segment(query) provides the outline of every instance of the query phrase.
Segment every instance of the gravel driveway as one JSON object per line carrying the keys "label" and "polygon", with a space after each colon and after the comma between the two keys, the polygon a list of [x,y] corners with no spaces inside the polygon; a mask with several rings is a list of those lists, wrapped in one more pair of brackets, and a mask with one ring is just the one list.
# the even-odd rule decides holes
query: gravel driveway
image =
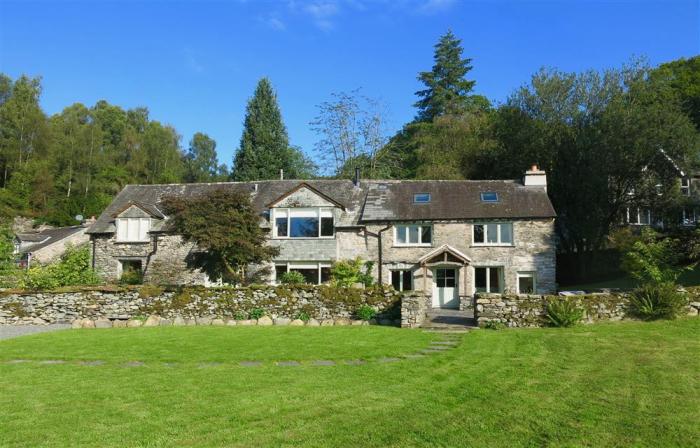
{"label": "gravel driveway", "polygon": [[70,328],[71,324],[52,324],[50,325],[0,325],[0,340],[12,338],[31,334],[47,332],[60,330]]}

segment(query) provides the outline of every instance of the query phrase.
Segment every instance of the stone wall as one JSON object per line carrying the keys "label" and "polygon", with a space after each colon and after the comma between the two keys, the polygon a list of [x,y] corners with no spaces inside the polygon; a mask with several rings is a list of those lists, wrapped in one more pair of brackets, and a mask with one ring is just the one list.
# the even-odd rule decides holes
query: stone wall
{"label": "stone wall", "polygon": [[369,305],[377,311],[377,321],[386,324],[398,324],[401,294],[390,288],[334,288],[325,286],[275,287],[269,286],[234,288],[225,287],[219,288],[187,287],[167,291],[151,285],[138,288],[99,288],[70,292],[43,292],[5,293],[0,296],[0,324],[37,324],[68,323],[81,319],[121,321],[153,315],[168,319],[227,319],[248,320],[253,310],[272,319],[295,319],[301,317],[318,319],[351,319],[360,306]]}
{"label": "stone wall", "polygon": [[413,291],[413,292],[405,293],[401,300],[401,328],[416,328],[422,325],[426,317],[428,306],[429,297],[427,297],[422,293]]}
{"label": "stone wall", "polygon": [[[502,323],[509,327],[540,327],[546,325],[545,317],[546,301],[555,298],[563,298],[558,296],[481,294],[476,296],[475,318],[480,327],[486,326],[488,322],[493,321]],[[601,321],[618,321],[627,317],[627,311],[629,303],[629,293],[613,293],[609,294],[594,294],[575,296],[567,296],[566,299],[576,302],[579,307],[584,310],[583,322],[590,323]],[[700,311],[700,291],[688,292],[690,301],[688,307],[688,315],[697,316]]]}

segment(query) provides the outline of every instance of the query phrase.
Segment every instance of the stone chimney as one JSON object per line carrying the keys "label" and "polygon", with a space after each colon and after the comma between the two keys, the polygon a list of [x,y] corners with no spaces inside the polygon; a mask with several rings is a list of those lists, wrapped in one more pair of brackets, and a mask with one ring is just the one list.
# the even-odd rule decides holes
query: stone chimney
{"label": "stone chimney", "polygon": [[359,188],[360,184],[360,169],[361,168],[357,167],[355,169],[355,174],[353,179],[353,183],[355,188]]}
{"label": "stone chimney", "polygon": [[539,187],[543,187],[546,192],[547,188],[547,184],[546,173],[544,170],[540,170],[537,164],[533,164],[530,169],[526,171],[523,179],[523,184],[526,186]]}

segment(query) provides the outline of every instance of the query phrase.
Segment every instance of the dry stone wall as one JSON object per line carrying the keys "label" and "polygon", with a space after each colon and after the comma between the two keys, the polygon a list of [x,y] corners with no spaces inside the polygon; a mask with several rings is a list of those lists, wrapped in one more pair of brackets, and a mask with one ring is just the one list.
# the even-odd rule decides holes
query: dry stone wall
{"label": "dry stone wall", "polygon": [[401,294],[390,288],[373,287],[365,289],[351,288],[336,288],[323,286],[276,287],[269,286],[233,288],[227,287],[218,288],[188,287],[171,290],[150,286],[140,288],[120,289],[101,288],[71,292],[41,292],[5,293],[0,296],[0,325],[69,323],[80,320],[88,320],[118,326],[130,320],[153,316],[172,321],[179,319],[197,321],[232,320],[247,321],[256,320],[265,316],[272,321],[278,320],[313,319],[319,321],[329,320],[350,321],[360,306],[370,306],[377,312],[376,321],[383,324],[399,324]]}
{"label": "dry stone wall", "polygon": [[[481,294],[476,296],[475,317],[479,326],[484,327],[491,321],[502,323],[509,327],[540,327],[546,325],[545,317],[546,301],[554,296],[532,295],[515,295]],[[583,322],[590,323],[601,321],[618,321],[626,318],[629,302],[629,293],[610,293],[608,294],[591,294],[576,296],[568,296],[567,300],[575,301],[580,308],[584,311]],[[688,315],[697,316],[700,312],[700,289],[687,291],[689,299]]]}

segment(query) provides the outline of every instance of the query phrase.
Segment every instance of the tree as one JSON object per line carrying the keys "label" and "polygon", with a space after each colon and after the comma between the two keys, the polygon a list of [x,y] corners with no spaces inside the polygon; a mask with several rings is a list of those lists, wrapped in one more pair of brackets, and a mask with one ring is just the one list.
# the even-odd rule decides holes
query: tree
{"label": "tree", "polygon": [[332,93],[333,100],[324,102],[317,106],[319,113],[311,123],[312,128],[320,138],[314,147],[327,168],[337,176],[346,176],[348,172],[353,172],[355,167],[362,167],[364,176],[374,178],[392,164],[392,160],[388,157],[388,153],[382,153],[382,148],[387,144],[385,111],[380,102],[361,94],[359,89],[349,92]]}
{"label": "tree", "polygon": [[192,263],[201,268],[212,278],[221,278],[225,281],[242,282],[246,277],[246,268],[252,264],[259,264],[270,260],[280,252],[278,248],[266,245],[266,233],[259,225],[259,215],[253,210],[248,194],[222,189],[216,189],[206,194],[192,197],[168,197],[164,199],[163,208],[172,221],[173,230],[187,241],[193,243],[203,251]]}
{"label": "tree", "polygon": [[219,175],[219,167],[217,159],[216,142],[206,134],[199,132],[193,136],[186,154],[186,175],[185,180],[188,182],[210,182],[216,179]]}
{"label": "tree", "polygon": [[[494,132],[499,141],[498,149],[492,153],[492,161],[484,164],[493,168],[487,175],[496,178],[519,178],[524,168],[535,161],[548,172],[548,191],[558,215],[557,221],[561,251],[582,255],[602,248],[610,231],[619,220],[623,211],[634,199],[668,197],[676,186],[677,173],[666,157],[684,166],[697,154],[698,134],[675,100],[647,82],[648,68],[638,65],[632,65],[600,73],[591,71],[579,74],[544,70],[533,76],[531,83],[518,90],[497,112]],[[655,191],[649,195],[648,186],[662,185],[661,197]],[[654,182],[646,182],[653,175]]]}
{"label": "tree", "polygon": [[290,147],[286,128],[283,122],[280,109],[277,103],[277,98],[269,79],[263,77],[258,83],[252,98],[248,101],[240,145],[234,157],[232,175],[234,181],[247,181],[273,179],[278,179],[281,168],[286,172],[295,171],[294,163],[299,161],[296,149]]}
{"label": "tree", "polygon": [[655,84],[655,88],[662,89],[670,89],[673,95],[676,95],[682,109],[693,121],[697,129],[700,130],[700,56],[696,56],[687,59],[683,58],[663,64],[650,72],[650,81]]}
{"label": "tree", "polygon": [[431,71],[421,72],[418,76],[418,80],[425,84],[426,88],[415,93],[421,98],[413,105],[418,108],[417,120],[430,122],[436,117],[446,114],[457,114],[468,108],[470,101],[470,93],[474,87],[475,81],[465,79],[466,74],[472,69],[470,58],[462,58],[463,50],[461,46],[461,41],[450,30],[440,38],[435,46],[434,63]]}

